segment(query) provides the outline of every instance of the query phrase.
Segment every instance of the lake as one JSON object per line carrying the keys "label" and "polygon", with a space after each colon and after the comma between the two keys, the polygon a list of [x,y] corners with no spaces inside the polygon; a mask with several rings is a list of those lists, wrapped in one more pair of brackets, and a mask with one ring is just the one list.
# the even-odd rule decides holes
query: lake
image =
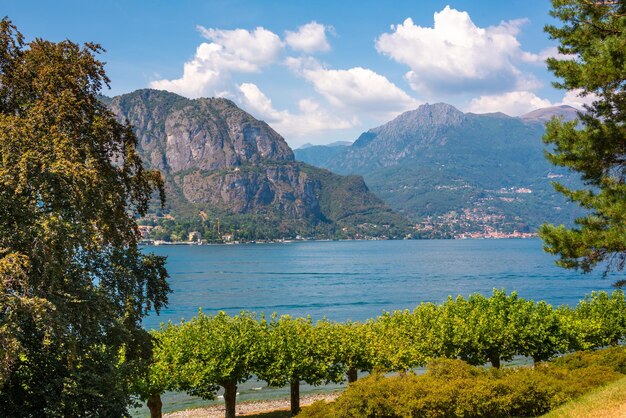
{"label": "lake", "polygon": [[553,305],[574,304],[593,290],[611,290],[612,278],[603,279],[600,271],[586,275],[554,266],[554,257],[542,251],[542,242],[538,239],[479,240],[346,241],[314,241],[266,244],[144,247],[144,250],[168,257],[167,266],[173,291],[168,308],[163,310],[160,316],[151,315],[143,321],[146,328],[158,328],[160,322],[171,320],[175,322],[193,317],[200,306],[207,315],[222,310],[234,315],[242,310],[298,316],[311,315],[315,320],[324,317],[334,320],[362,320],[379,315],[383,310],[411,309],[423,301],[442,302],[450,295],[468,295],[474,292],[490,294],[493,288],[517,291],[522,298],[545,300]]}
{"label": "lake", "polygon": [[[379,315],[383,310],[411,309],[423,301],[442,302],[450,295],[468,295],[474,291],[489,295],[493,288],[504,288],[507,292],[516,291],[524,298],[547,301],[554,305],[575,304],[585,295],[594,290],[611,290],[612,278],[603,279],[600,271],[585,275],[554,266],[554,256],[543,253],[540,239],[517,239],[487,240],[358,241],[299,242],[275,244],[262,244],[143,247],[145,251],[167,256],[172,291],[168,308],[163,310],[160,316],[150,315],[143,321],[146,328],[158,328],[160,322],[171,320],[175,322],[193,317],[200,306],[207,315],[222,309],[230,314],[237,314],[242,310],[303,316],[310,315],[315,319],[326,317],[335,320],[363,320]],[[253,379],[238,386],[238,401],[288,397],[288,388],[269,388],[263,383]],[[221,401],[204,401],[178,392],[163,395],[165,412],[206,405]],[[341,385],[328,385],[316,388],[302,384],[301,394],[338,389]],[[146,417],[150,414],[145,407],[132,411],[135,417]]]}

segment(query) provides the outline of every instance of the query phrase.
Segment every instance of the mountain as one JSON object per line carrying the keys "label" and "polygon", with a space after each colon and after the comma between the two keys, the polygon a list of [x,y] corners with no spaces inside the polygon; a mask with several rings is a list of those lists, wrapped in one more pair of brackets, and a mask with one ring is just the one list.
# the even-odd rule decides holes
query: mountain
{"label": "mountain", "polygon": [[[319,146],[328,147],[341,147],[348,146],[352,144],[352,142],[348,141],[337,141],[330,143]],[[306,149],[311,147],[318,146],[317,145],[309,143],[305,143],[295,150],[296,151]]]}
{"label": "mountain", "polygon": [[555,106],[534,110],[519,117],[526,122],[534,122],[544,124],[554,117],[562,118],[563,121],[568,122],[577,119],[579,111],[571,106],[565,105],[558,106]]}
{"label": "mountain", "polygon": [[221,222],[217,229],[223,231],[236,231],[251,239],[300,234],[328,236],[366,234],[383,235],[395,232],[395,227],[405,223],[404,219],[391,211],[384,203],[370,192],[360,176],[341,176],[294,160],[293,152],[282,137],[264,122],[258,120],[236,106],[232,101],[222,98],[204,98],[192,100],[165,91],[139,90],[131,93],[104,100],[120,121],[127,121],[132,125],[139,140],[139,150],[147,166],[161,171],[165,175],[168,204],[165,213],[178,220],[214,222],[219,218]]}
{"label": "mountain", "polygon": [[314,166],[322,167],[326,165],[328,161],[343,151],[353,143],[346,141],[339,141],[324,145],[320,145],[306,144],[297,149],[294,150],[295,160],[304,161]]}
{"label": "mountain", "polygon": [[[501,231],[534,231],[545,221],[560,223],[573,218],[576,213],[576,208],[554,191],[550,182],[555,179],[569,182],[568,173],[553,166],[544,158],[543,127],[539,120],[555,113],[571,115],[570,109],[561,107],[543,112],[532,112],[524,118],[511,117],[502,113],[482,114],[464,113],[446,103],[421,105],[418,109],[404,113],[388,123],[363,133],[352,145],[329,157],[321,156],[322,166],[340,174],[362,174],[368,186],[394,209],[421,224],[420,228],[427,235],[444,236]],[[319,160],[304,154],[297,154],[298,158],[311,163]]]}

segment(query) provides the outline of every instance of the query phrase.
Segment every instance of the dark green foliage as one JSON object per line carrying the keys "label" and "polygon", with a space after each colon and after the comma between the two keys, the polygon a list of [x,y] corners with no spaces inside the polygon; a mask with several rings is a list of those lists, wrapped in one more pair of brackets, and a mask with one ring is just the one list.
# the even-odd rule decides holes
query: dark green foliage
{"label": "dark green foliage", "polygon": [[548,67],[561,81],[555,85],[566,90],[577,90],[583,95],[594,94],[597,99],[586,110],[579,123],[565,123],[555,118],[548,124],[544,141],[554,147],[547,157],[553,164],[571,169],[581,175],[585,188],[573,188],[559,183],[555,184],[557,191],[590,212],[587,216],[576,219],[574,228],[550,225],[542,226],[541,233],[547,251],[560,256],[559,265],[588,272],[600,263],[605,263],[606,271],[623,269],[626,262],[626,114],[626,6],[624,2],[594,2],[582,0],[553,0],[552,16],[559,20],[559,26],[547,26],[546,31],[560,43],[559,51],[570,56],[565,59],[548,58]]}
{"label": "dark green foliage", "polygon": [[134,218],[145,214],[152,194],[163,194],[163,182],[159,173],[144,169],[136,148],[137,140],[130,127],[120,124],[97,98],[101,88],[108,83],[103,64],[94,57],[103,49],[94,44],[78,45],[70,41],[54,43],[40,39],[27,43],[6,17],[0,23],[0,409],[3,416],[123,416],[132,402],[129,381],[143,370],[151,351],[151,338],[141,326],[141,321],[152,308],[157,312],[166,305],[168,289],[164,258],[141,253],[137,246],[138,232]]}
{"label": "dark green foliage", "polygon": [[350,386],[335,402],[328,404],[320,402],[304,410],[300,416],[305,418],[380,417],[522,417],[539,415],[594,388],[625,376],[605,366],[589,365],[584,368],[570,370],[550,365],[543,365],[536,368],[524,368],[497,370],[487,370],[471,366],[459,360],[438,360],[430,363],[426,375],[420,376],[407,372],[389,378],[376,373]]}

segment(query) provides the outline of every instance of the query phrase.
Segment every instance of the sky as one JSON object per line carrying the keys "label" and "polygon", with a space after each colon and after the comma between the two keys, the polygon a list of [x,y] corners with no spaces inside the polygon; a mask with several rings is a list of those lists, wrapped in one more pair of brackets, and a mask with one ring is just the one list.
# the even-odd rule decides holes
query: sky
{"label": "sky", "polygon": [[144,88],[163,89],[191,98],[220,96],[228,98],[254,116],[268,122],[294,149],[306,143],[319,144],[355,140],[360,134],[424,103],[446,102],[466,112],[482,113],[499,112],[517,116],[541,107],[564,104],[579,107],[590,99],[553,88],[554,76],[546,69],[545,58],[558,57],[557,44],[542,30],[546,24],[555,23],[549,15],[549,0],[504,1],[498,0],[432,1],[428,0],[360,1],[237,0],[69,1],[0,0],[0,15],[8,16],[28,40],[42,38],[54,41],[97,42],[107,50],[101,56],[112,84],[103,94],[113,96]]}

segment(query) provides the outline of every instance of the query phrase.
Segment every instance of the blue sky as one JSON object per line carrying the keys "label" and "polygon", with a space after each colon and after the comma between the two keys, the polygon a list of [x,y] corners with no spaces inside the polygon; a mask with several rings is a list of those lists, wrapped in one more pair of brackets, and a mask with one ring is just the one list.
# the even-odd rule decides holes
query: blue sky
{"label": "blue sky", "polygon": [[192,98],[206,96],[226,96],[255,116],[266,121],[296,147],[306,142],[325,143],[341,140],[353,140],[361,133],[423,103],[448,102],[462,110],[480,113],[499,111],[515,116],[537,108],[564,103],[578,107],[584,101],[573,92],[566,93],[550,87],[554,79],[545,67],[544,58],[556,55],[555,43],[542,30],[549,22],[550,1],[426,1],[249,1],[237,0],[215,1],[58,1],[0,0],[0,10],[12,20],[27,39],[39,37],[55,41],[67,39],[77,42],[97,41],[108,51],[101,56],[112,82],[107,95],[117,95],[148,87],[164,89]]}

